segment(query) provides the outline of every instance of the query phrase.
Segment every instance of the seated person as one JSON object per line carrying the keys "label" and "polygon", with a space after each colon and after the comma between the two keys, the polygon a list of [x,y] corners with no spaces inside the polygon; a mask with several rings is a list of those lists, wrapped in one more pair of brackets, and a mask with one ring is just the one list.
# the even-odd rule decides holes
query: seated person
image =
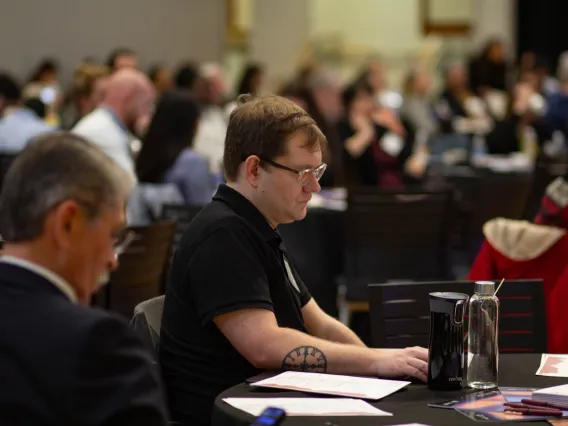
{"label": "seated person", "polygon": [[216,395],[266,370],[287,370],[382,377],[413,377],[423,380],[427,379],[427,350],[423,348],[383,350],[370,349],[349,329],[323,312],[311,296],[289,259],[277,229],[278,225],[304,219],[310,197],[321,189],[318,182],[326,167],[322,162],[322,152],[327,142],[311,117],[291,101],[277,96],[251,98],[246,96],[240,98],[229,122],[223,161],[228,184],[220,186],[212,201],[191,222],[174,257],[167,289],[161,329],[160,360],[173,420],[194,426],[208,425]]}
{"label": "seated person", "polygon": [[0,233],[4,240],[3,251],[0,257],[0,320],[4,326],[0,335],[0,374],[5,391],[0,392],[0,425],[54,426],[69,425],[116,426],[135,425],[158,426],[167,424],[165,407],[158,376],[151,359],[127,322],[102,310],[89,308],[91,297],[99,288],[109,272],[117,266],[116,243],[124,228],[124,205],[132,184],[126,173],[98,148],[82,138],[66,133],[54,133],[35,138],[14,161],[6,177],[0,199]]}
{"label": "seated person", "polygon": [[189,93],[169,91],[163,94],[158,103],[153,117],[145,136],[142,141],[142,148],[136,160],[136,170],[139,181],[145,184],[171,184],[181,193],[184,203],[190,205],[205,205],[210,201],[215,190],[215,177],[211,172],[206,158],[193,150],[193,143],[199,120],[199,107]]}
{"label": "seated person", "polygon": [[413,145],[413,136],[392,111],[386,108],[376,109],[370,86],[365,82],[356,82],[348,87],[343,94],[343,101],[346,115],[338,124],[339,135],[344,147],[345,180],[348,185],[376,186],[389,189],[397,189],[403,187],[405,166],[412,153]]}
{"label": "seated person", "polygon": [[[554,287],[559,277],[567,266],[566,257],[568,250],[568,236],[566,230],[568,226],[568,183],[565,178],[559,177],[547,187],[546,193],[542,200],[541,209],[533,223],[522,221],[499,218],[493,219],[486,223],[483,230],[486,238],[467,278],[471,280],[530,279],[543,279],[547,311],[549,311]],[[549,316],[547,320],[549,340],[554,326]],[[555,348],[549,347],[550,352]]]}

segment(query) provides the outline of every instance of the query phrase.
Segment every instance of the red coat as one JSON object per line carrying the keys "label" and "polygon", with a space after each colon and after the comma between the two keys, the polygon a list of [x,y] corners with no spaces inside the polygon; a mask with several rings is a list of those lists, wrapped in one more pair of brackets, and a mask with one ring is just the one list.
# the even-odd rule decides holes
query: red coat
{"label": "red coat", "polygon": [[[549,304],[548,321],[554,325],[549,330],[549,348],[554,349],[554,353],[568,354],[568,310],[566,304],[568,300],[568,267],[560,277],[552,291]],[[568,252],[565,252],[565,256],[568,256]]]}
{"label": "red coat", "polygon": [[[490,280],[499,281],[503,278],[511,280],[518,279],[542,279],[544,283],[544,290],[547,318],[547,331],[550,353],[558,353],[562,351],[555,342],[554,335],[559,332],[555,330],[560,326],[552,308],[553,292],[568,263],[568,233],[562,229],[520,221],[516,221],[500,218],[489,221],[484,227],[484,232],[486,239],[472,267],[468,279],[473,280]],[[568,295],[568,287],[565,294]]]}

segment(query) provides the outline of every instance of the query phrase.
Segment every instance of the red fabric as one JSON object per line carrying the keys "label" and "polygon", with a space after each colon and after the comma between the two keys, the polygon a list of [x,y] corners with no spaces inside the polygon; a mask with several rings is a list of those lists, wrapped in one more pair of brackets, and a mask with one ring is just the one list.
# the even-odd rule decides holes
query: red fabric
{"label": "red fabric", "polygon": [[[549,347],[549,353],[568,353],[568,324],[559,323],[552,312],[553,290],[565,270],[568,263],[568,234],[566,234],[554,245],[550,249],[534,259],[522,261],[513,260],[502,254],[487,241],[485,241],[473,265],[468,277],[469,280],[493,280],[498,281],[503,278],[511,280],[526,279],[542,279],[544,283],[544,289],[547,317],[547,331]],[[567,327],[566,334],[567,338],[563,349],[557,346],[556,340],[552,337],[561,331],[556,329]],[[568,287],[568,276],[567,275],[565,287]],[[567,288],[564,295],[568,296],[568,288]]]}
{"label": "red fabric", "polygon": [[390,155],[383,150],[379,145],[379,140],[373,142],[372,147],[375,161],[377,165],[378,175],[378,179],[377,179],[379,188],[388,189],[399,189],[403,188],[403,176],[401,171],[400,171],[397,158]]}
{"label": "red fabric", "polygon": [[552,292],[549,304],[549,309],[547,316],[549,323],[553,325],[549,330],[549,348],[555,349],[553,353],[559,353],[568,354],[568,310],[566,303],[568,300],[568,268],[566,268],[558,280]]}

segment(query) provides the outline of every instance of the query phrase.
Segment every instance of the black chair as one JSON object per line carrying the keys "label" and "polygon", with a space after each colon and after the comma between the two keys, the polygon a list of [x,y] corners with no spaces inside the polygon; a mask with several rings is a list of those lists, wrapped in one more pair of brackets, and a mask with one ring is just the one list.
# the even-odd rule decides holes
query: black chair
{"label": "black chair", "polygon": [[128,228],[135,233],[135,238],[132,242],[119,257],[119,267],[111,274],[109,284],[96,295],[95,303],[105,308],[122,314],[130,319],[133,315],[135,306],[144,301],[161,295],[161,281],[171,248],[176,222],[160,222],[147,226]]}
{"label": "black chair", "polygon": [[[428,347],[430,319],[429,292],[455,292],[473,295],[474,289],[474,281],[451,281],[449,282],[401,283],[369,284],[370,312],[372,341],[373,347],[400,348],[414,346]],[[499,345],[501,353],[545,353],[547,349],[546,320],[544,292],[542,280],[506,280],[497,295],[500,301],[499,336]],[[467,320],[465,323],[467,332]]]}
{"label": "black chair", "polygon": [[448,246],[452,212],[452,189],[429,191],[421,189],[412,189],[401,191],[384,191],[373,188],[354,188],[349,190],[346,217],[345,277],[340,288],[338,301],[341,322],[349,324],[351,312],[368,312],[368,297],[367,284],[375,282],[384,282],[392,280],[441,280],[451,278]]}

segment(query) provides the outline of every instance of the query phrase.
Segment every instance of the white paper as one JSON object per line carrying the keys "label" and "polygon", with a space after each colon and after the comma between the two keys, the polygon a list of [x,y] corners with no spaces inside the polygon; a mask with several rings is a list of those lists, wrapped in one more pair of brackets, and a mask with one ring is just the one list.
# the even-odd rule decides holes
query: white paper
{"label": "white paper", "polygon": [[407,386],[411,382],[405,381],[384,380],[373,378],[366,378],[338,375],[298,372],[288,371],[271,378],[260,381],[252,384],[252,386],[266,387],[292,390],[357,398],[375,400],[383,398]]}
{"label": "white paper", "polygon": [[568,377],[568,355],[552,354],[542,354],[541,363],[535,375],[545,376],[556,377]]}
{"label": "white paper", "polygon": [[225,398],[223,401],[232,406],[248,413],[254,416],[258,416],[268,407],[276,407],[284,410],[288,416],[392,416],[392,413],[382,411],[361,400],[353,399],[331,398]]}

